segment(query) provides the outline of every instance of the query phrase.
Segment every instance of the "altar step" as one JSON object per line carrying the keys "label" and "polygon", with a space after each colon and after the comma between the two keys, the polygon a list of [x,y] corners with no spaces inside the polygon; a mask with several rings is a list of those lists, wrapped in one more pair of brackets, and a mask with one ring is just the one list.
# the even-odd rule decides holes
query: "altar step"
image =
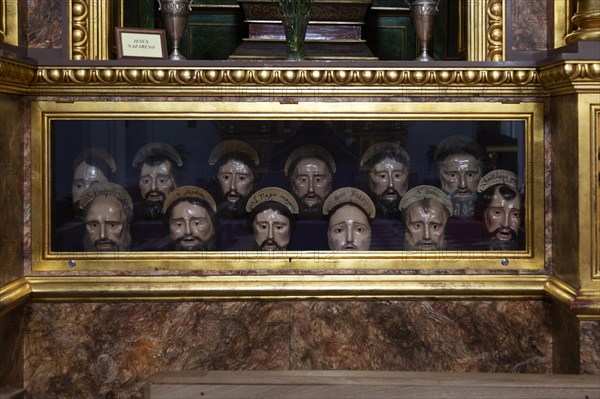
{"label": "altar step", "polygon": [[178,372],[161,372],[153,375],[144,387],[145,399],[247,399],[251,398],[272,399],[329,399],[333,398],[356,399],[402,399],[406,398],[449,399],[479,399],[483,398],[506,399],[600,399],[600,379],[595,375],[477,373],[409,372],[369,371],[182,371]]}

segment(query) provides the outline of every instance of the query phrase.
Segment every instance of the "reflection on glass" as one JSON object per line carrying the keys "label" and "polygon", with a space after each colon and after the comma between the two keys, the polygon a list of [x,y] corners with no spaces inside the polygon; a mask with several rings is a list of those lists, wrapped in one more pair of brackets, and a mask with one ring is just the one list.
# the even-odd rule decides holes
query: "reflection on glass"
{"label": "reflection on glass", "polygon": [[[58,252],[99,251],[81,243],[88,229],[83,219],[72,211],[80,208],[77,197],[94,181],[115,183],[123,188],[131,198],[134,212],[130,224],[130,251],[158,251],[199,249],[198,242],[206,242],[200,231],[210,226],[215,234],[201,250],[240,251],[263,249],[305,251],[338,249],[348,245],[347,238],[333,239],[330,222],[323,213],[326,200],[336,190],[347,186],[363,191],[374,205],[375,218],[363,220],[370,233],[369,245],[356,246],[360,250],[380,251],[427,250],[444,249],[450,251],[521,250],[525,247],[524,207],[525,123],[521,121],[330,120],[326,121],[292,120],[153,120],[97,119],[93,120],[55,119],[51,121],[51,250]],[[437,187],[451,202],[451,216],[445,221],[432,219],[436,207],[428,208],[430,213],[400,205],[411,189],[423,185]],[[165,201],[169,195],[184,186],[197,187],[216,200],[214,214],[195,216],[193,202],[187,210],[173,209],[165,216]],[[286,205],[258,207],[254,196],[266,187],[286,191],[298,208],[296,213]],[[436,224],[444,226],[444,234],[437,243],[431,237]],[[418,217],[428,229],[420,233],[414,227]],[[181,219],[180,232],[174,230],[173,219]],[[357,231],[353,227],[345,226],[345,233]],[[195,221],[204,218],[203,229]],[[177,247],[173,241],[185,236]],[[249,208],[250,198],[256,203]]]}

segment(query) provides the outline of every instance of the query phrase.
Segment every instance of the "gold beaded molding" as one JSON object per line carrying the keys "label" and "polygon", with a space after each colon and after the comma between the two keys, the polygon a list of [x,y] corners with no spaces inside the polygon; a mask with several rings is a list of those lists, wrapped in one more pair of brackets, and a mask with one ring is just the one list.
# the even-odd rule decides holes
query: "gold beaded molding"
{"label": "gold beaded molding", "polygon": [[148,96],[153,95],[181,97],[198,95],[215,96],[235,96],[239,97],[269,95],[302,97],[327,96],[398,96],[402,95],[421,96],[540,96],[582,92],[596,92],[600,79],[600,61],[563,61],[539,68],[506,68],[436,69],[432,70],[416,69],[322,69],[318,68],[296,69],[282,68],[260,69],[238,68],[225,69],[199,68],[181,68],[83,67],[39,67],[0,57],[0,92],[30,95],[79,96]]}
{"label": "gold beaded molding", "polygon": [[563,61],[555,64],[542,67],[539,72],[539,79],[550,94],[557,95],[568,94],[576,92],[581,93],[589,92],[593,93],[597,93],[600,86],[600,61],[594,61],[587,62],[583,61]]}
{"label": "gold beaded molding", "polygon": [[90,24],[90,17],[88,0],[72,0],[69,4],[70,8],[70,12],[69,14],[71,18],[69,37],[69,51],[73,60],[84,60],[89,59],[89,52],[90,34],[89,30]]}
{"label": "gold beaded molding", "polygon": [[489,0],[487,4],[486,14],[487,16],[487,30],[486,34],[487,48],[488,51],[486,59],[490,61],[500,61],[504,60],[503,41],[503,7],[502,0]]}
{"label": "gold beaded molding", "polygon": [[36,74],[36,67],[11,60],[0,58],[0,93],[21,94],[26,94]]}
{"label": "gold beaded molding", "polygon": [[146,68],[85,67],[73,68],[61,68],[46,67],[38,69],[30,94],[64,95],[63,89],[67,88],[69,94],[102,95],[145,95],[182,96],[200,94],[226,96],[257,95],[314,96],[316,90],[325,95],[346,96],[365,95],[432,95],[439,96],[450,95],[463,96],[486,95],[544,95],[536,68],[508,69],[497,68],[451,69],[424,70],[420,69],[275,69]]}

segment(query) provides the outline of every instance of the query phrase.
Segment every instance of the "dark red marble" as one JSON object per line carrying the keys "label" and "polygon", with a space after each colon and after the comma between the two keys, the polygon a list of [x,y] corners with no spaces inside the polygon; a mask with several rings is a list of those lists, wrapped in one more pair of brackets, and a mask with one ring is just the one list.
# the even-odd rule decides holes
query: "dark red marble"
{"label": "dark red marble", "polygon": [[142,383],[153,373],[160,370],[332,369],[519,372],[548,373],[551,369],[551,332],[546,322],[547,306],[541,302],[528,301],[492,302],[416,302],[377,301],[253,302],[148,303],[128,304],[31,304],[26,307],[24,338],[25,386],[31,398],[46,398],[49,393],[62,397],[117,397],[140,398]]}
{"label": "dark red marble", "polygon": [[548,14],[547,10],[548,6],[547,0],[512,0],[512,6],[510,10],[512,22],[512,50],[519,51],[539,51],[548,49],[549,40],[547,26],[548,22]]}
{"label": "dark red marble", "polygon": [[27,0],[27,16],[28,24],[27,31],[28,47],[33,48],[62,48],[62,12],[65,1],[61,0]]}

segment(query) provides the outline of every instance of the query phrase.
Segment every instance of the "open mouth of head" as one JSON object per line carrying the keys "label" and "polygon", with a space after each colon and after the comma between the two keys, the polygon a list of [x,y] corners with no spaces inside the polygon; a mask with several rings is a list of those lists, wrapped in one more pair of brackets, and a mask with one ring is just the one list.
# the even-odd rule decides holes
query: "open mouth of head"
{"label": "open mouth of head", "polygon": [[506,229],[508,230],[501,230],[497,233],[496,237],[500,240],[504,241],[508,241],[512,239],[512,235],[511,230]]}
{"label": "open mouth of head", "polygon": [[163,199],[163,197],[161,193],[151,193],[147,195],[147,199],[151,201],[159,201]]}
{"label": "open mouth of head", "polygon": [[240,195],[236,192],[230,192],[228,193],[227,193],[226,197],[228,201],[233,202],[237,201],[240,197]]}

